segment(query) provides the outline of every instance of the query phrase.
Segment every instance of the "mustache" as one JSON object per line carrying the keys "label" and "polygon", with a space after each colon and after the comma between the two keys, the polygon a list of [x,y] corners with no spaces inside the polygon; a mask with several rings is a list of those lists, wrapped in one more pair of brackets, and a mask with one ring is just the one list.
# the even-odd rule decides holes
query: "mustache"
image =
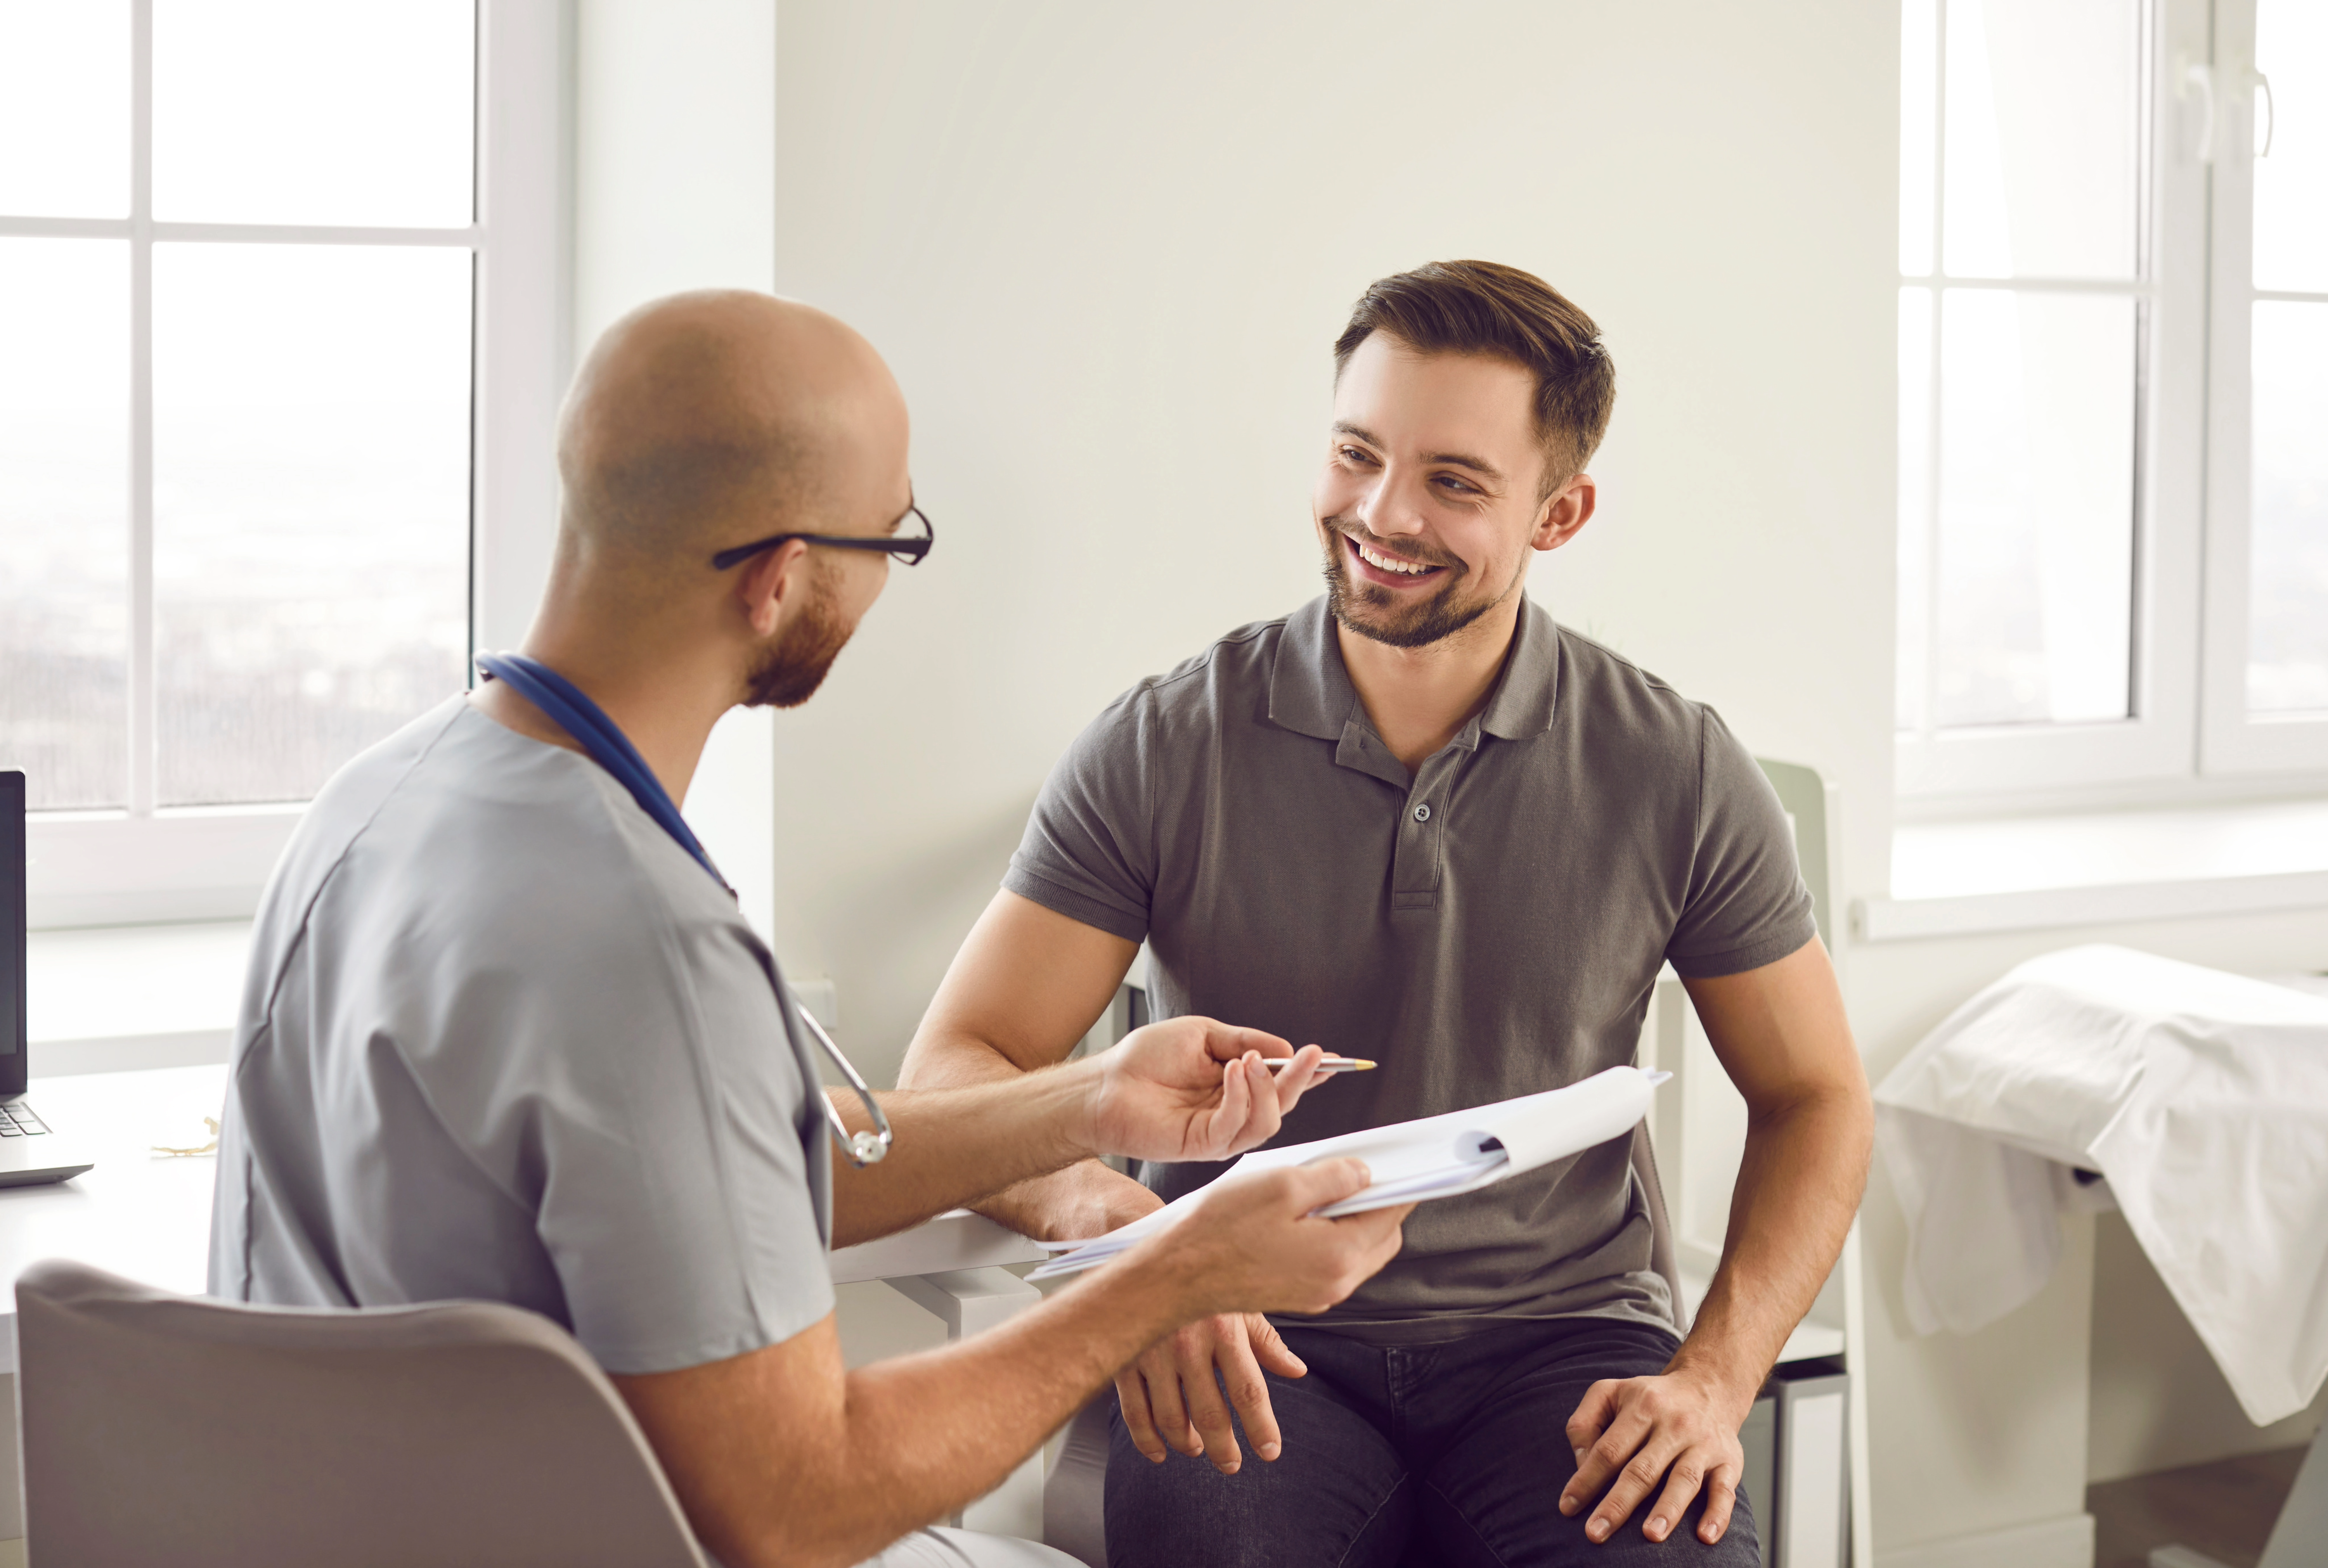
{"label": "mustache", "polygon": [[1418,541],[1394,543],[1375,535],[1361,522],[1338,515],[1320,519],[1323,527],[1368,546],[1382,554],[1460,572],[1466,569],[1464,562]]}

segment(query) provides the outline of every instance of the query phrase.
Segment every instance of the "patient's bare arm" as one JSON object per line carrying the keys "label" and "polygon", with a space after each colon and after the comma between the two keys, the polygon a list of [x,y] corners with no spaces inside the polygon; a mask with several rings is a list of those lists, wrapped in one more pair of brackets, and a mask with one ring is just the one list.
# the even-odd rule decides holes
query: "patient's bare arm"
{"label": "patient's bare arm", "polygon": [[[899,1076],[900,1088],[919,1090],[1018,1081],[1024,1075],[1065,1060],[1112,999],[1138,951],[1136,944],[1006,891],[998,893],[961,948],[906,1053]],[[973,1207],[1010,1228],[1043,1240],[1097,1236],[1160,1206],[1148,1189],[1093,1159],[993,1192]]]}
{"label": "patient's bare arm", "polygon": [[1685,981],[1714,1049],[1748,1103],[1749,1131],[1721,1264],[1688,1338],[1661,1376],[1595,1384],[1568,1424],[1580,1465],[1560,1501],[1564,1514],[1592,1507],[1587,1535],[1605,1540],[1639,1507],[1647,1506],[1644,1535],[1663,1541],[1701,1488],[1708,1497],[1698,1532],[1709,1543],[1726,1531],[1743,1460],[1736,1435],[1761,1384],[1835,1263],[1863,1188],[1873,1137],[1872,1100],[1827,954],[1816,938],[1789,957],[1741,974]]}

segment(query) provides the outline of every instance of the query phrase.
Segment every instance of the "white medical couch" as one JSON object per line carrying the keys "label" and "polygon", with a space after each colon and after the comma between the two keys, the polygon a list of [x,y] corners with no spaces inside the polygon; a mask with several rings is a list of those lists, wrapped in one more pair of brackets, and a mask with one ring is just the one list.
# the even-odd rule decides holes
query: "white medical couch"
{"label": "white medical couch", "polygon": [[[1909,1226],[1902,1290],[1917,1331],[1973,1333],[2034,1297],[2064,1255],[2060,1213],[2117,1207],[2248,1416],[2259,1428],[2304,1410],[2328,1378],[2328,1332],[2319,1313],[2328,1265],[2320,1185],[2328,1152],[2328,1003],[2306,980],[2271,983],[2112,945],[2089,944],[2043,954],[2019,965],[1939,1023],[1876,1087],[1879,1142]],[[2328,1435],[2307,1456],[2260,1563],[2265,1568],[2328,1562]],[[2207,1560],[2177,1545],[2153,1554],[2156,1568],[2197,1568]]]}

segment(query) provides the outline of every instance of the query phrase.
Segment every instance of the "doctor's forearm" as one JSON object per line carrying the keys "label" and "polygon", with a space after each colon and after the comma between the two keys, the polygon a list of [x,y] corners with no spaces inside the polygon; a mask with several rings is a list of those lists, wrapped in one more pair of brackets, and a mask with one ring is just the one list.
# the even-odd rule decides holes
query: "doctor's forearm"
{"label": "doctor's forearm", "polygon": [[1001,1326],[948,1347],[844,1373],[834,1317],[830,1316],[790,1340],[723,1362],[615,1381],[646,1432],[700,1539],[732,1568],[849,1568],[906,1533],[989,1491],[1104,1384],[1114,1366],[1201,1304],[1188,1302],[1188,1282],[1130,1258]]}
{"label": "doctor's forearm", "polygon": [[[1091,1075],[1078,1065],[960,1087],[902,1090],[878,1096],[896,1134],[890,1151],[878,1165],[861,1169],[837,1156],[833,1162],[834,1246],[849,1245],[897,1231],[952,1208],[975,1205],[1028,1178],[1062,1170],[1092,1152],[1079,1139]],[[852,1131],[870,1124],[853,1094],[831,1096]]]}
{"label": "doctor's forearm", "polygon": [[990,1490],[1087,1400],[1106,1387],[1116,1368],[1170,1329],[1192,1309],[1144,1269],[1114,1279],[1096,1275],[998,1329],[943,1349],[875,1364],[849,1375],[848,1404],[853,1500],[878,1515],[877,1537],[942,1515]]}
{"label": "doctor's forearm", "polygon": [[1872,1141],[1872,1117],[1863,1093],[1841,1086],[1759,1119],[1750,1126],[1721,1264],[1673,1369],[1704,1371],[1732,1385],[1742,1400],[1750,1401],[1825,1282],[1838,1254],[1864,1185]]}

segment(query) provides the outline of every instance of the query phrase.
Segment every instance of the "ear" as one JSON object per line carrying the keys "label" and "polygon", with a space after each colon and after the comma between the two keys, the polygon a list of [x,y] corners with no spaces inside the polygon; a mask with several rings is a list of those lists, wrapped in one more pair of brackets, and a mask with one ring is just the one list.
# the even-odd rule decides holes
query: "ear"
{"label": "ear", "polygon": [[807,544],[791,540],[746,562],[735,591],[755,634],[764,639],[774,634],[788,608],[804,596],[808,589]]}
{"label": "ear", "polygon": [[1589,474],[1578,473],[1544,502],[1529,544],[1538,551],[1549,551],[1569,541],[1593,515],[1597,498],[1597,484]]}

